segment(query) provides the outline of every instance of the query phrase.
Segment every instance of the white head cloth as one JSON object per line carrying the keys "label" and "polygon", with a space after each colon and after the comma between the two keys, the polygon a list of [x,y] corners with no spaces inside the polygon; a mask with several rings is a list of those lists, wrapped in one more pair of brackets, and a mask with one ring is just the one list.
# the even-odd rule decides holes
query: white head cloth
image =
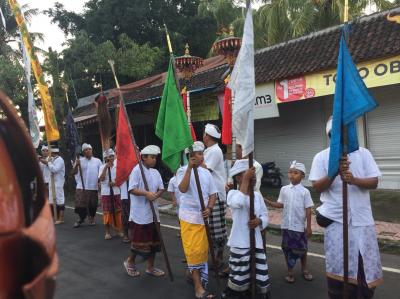
{"label": "white head cloth", "polygon": [[87,149],[92,149],[92,146],[90,144],[84,143],[82,146],[82,152],[83,152]]}
{"label": "white head cloth", "polygon": [[58,147],[59,146],[51,146],[51,152],[54,153],[59,153],[60,151]]}
{"label": "white head cloth", "polygon": [[221,137],[221,133],[218,127],[212,124],[207,124],[205,127],[205,133],[215,138],[220,139]]}
{"label": "white head cloth", "polygon": [[328,136],[332,128],[332,115],[328,120],[326,126],[326,133]]}
{"label": "white head cloth", "polygon": [[107,158],[111,156],[115,156],[115,151],[114,153],[113,149],[110,148],[110,149],[104,151],[103,154],[103,158]]}
{"label": "white head cloth", "polygon": [[[203,143],[204,142],[199,141],[195,141],[193,145],[192,146],[192,151],[195,152],[203,152],[205,148],[205,147]],[[185,151],[186,154],[190,152],[190,149],[188,148],[186,148]]]}
{"label": "white head cloth", "polygon": [[144,155],[157,155],[161,153],[161,151],[159,147],[155,145],[149,145],[142,149],[141,154]]}
{"label": "white head cloth", "polygon": [[295,160],[291,162],[290,169],[295,169],[301,171],[305,174],[306,174],[306,168],[304,164],[302,163],[300,163]]}
{"label": "white head cloth", "polygon": [[48,150],[49,149],[48,146],[44,145],[41,147],[41,151]]}
{"label": "white head cloth", "polygon": [[241,160],[236,160],[232,168],[231,168],[229,173],[231,177],[232,177],[245,171],[248,169],[249,169],[249,160],[247,159],[239,159]]}

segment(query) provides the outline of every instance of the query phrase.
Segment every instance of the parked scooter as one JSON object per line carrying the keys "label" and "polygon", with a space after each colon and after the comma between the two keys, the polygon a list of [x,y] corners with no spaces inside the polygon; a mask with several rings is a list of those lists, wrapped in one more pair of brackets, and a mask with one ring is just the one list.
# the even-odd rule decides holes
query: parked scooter
{"label": "parked scooter", "polygon": [[270,186],[275,188],[279,188],[282,187],[282,181],[281,177],[283,177],[282,173],[281,175],[280,169],[276,166],[275,162],[267,162],[262,164],[263,171],[262,184]]}

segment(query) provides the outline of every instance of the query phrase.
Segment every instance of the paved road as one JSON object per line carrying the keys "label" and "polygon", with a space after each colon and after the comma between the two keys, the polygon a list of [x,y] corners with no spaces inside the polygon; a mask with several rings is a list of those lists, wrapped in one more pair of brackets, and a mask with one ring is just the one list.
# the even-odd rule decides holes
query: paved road
{"label": "paved road", "polygon": [[[129,253],[129,245],[123,244],[120,239],[116,237],[109,241],[103,240],[103,228],[101,224],[94,227],[85,226],[78,229],[72,229],[74,218],[72,211],[66,209],[66,224],[57,227],[57,243],[60,262],[60,270],[57,281],[56,299],[84,299],[88,298],[103,299],[124,299],[132,298],[157,299],[161,298],[176,299],[194,298],[192,288],[185,281],[185,265],[181,263],[183,253],[176,229],[163,227],[163,233],[175,278],[174,282],[170,282],[167,277],[163,278],[154,278],[143,274],[137,278],[132,278],[126,275],[123,269],[122,262]],[[298,298],[316,299],[327,298],[324,274],[324,259],[317,256],[309,256],[310,269],[316,278],[313,282],[305,282],[300,275],[300,269],[297,269],[296,284],[289,285],[283,281],[286,269],[281,251],[270,247],[267,253],[272,285],[272,297],[281,299]],[[384,271],[385,284],[377,290],[375,298],[388,299],[400,298],[399,291],[400,273],[388,272]],[[382,255],[383,266],[400,269],[400,256],[383,255]],[[323,254],[321,243],[310,243],[310,251],[319,254]],[[162,216],[162,223],[172,226],[178,225],[176,219],[166,216]],[[267,243],[273,246],[279,246],[280,238],[269,234]],[[211,291],[218,292],[224,287],[218,287],[213,279],[211,285]],[[165,269],[161,253],[157,258],[156,265]],[[144,264],[139,264],[139,269],[144,270]],[[100,215],[96,221],[101,222]],[[225,286],[225,280],[221,284]]]}

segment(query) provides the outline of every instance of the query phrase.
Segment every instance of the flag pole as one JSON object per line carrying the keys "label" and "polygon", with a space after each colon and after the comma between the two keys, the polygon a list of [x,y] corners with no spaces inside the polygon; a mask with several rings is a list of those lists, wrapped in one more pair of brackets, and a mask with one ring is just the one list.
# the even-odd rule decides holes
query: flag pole
{"label": "flag pole", "polygon": [[[255,230],[254,228],[250,228],[250,268],[251,274],[250,272],[251,282],[251,298],[254,299],[256,298],[256,255],[255,251],[256,247],[255,238]],[[253,180],[252,180],[249,185],[250,209],[249,207],[250,213],[250,220],[251,220],[255,219],[254,206],[254,191]],[[252,151],[249,155],[249,168],[252,168],[254,164],[253,153]]]}
{"label": "flag pole", "polygon": [[[348,183],[343,181],[342,197],[343,231],[343,272],[344,276],[343,291],[343,299],[349,299],[348,283],[349,285],[349,247],[348,224]],[[342,124],[342,131],[343,137],[342,142],[343,156],[347,156],[348,150],[347,146],[348,142],[347,126]],[[345,0],[344,15],[344,21],[346,25],[348,22],[348,13],[349,9],[348,0]],[[348,34],[345,34],[346,44],[348,41]]]}
{"label": "flag pole", "polygon": [[[149,191],[149,187],[144,171],[142,163],[140,156],[138,152],[138,148],[134,137],[127,113],[125,107],[122,94],[118,80],[113,65],[110,63],[116,85],[119,91],[119,96],[120,102],[118,106],[122,107],[129,125],[129,131],[135,150],[135,155],[138,162],[141,175],[146,191]],[[149,200],[150,207],[152,212],[153,222],[155,224],[156,230],[160,240],[160,244],[164,259],[171,282],[174,280],[172,271],[165,245],[162,235],[159,223],[158,222],[153,202]],[[129,197],[129,191],[128,194]]]}

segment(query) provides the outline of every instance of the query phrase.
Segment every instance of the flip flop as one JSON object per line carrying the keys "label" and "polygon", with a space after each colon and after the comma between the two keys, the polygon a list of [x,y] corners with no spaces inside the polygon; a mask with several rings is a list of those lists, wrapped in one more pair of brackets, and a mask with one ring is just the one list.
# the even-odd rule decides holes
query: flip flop
{"label": "flip flop", "polygon": [[130,239],[129,238],[125,236],[122,241],[124,243],[130,243]]}
{"label": "flip flop", "polygon": [[106,234],[104,238],[105,240],[109,240],[113,238],[112,237],[110,234]]}
{"label": "flip flop", "polygon": [[157,268],[153,268],[151,271],[147,270],[145,271],[146,273],[147,274],[151,276],[157,277],[161,277],[165,275],[165,272],[162,270]]}
{"label": "flip flop", "polygon": [[308,271],[304,271],[302,275],[305,280],[308,281],[312,281],[313,279],[313,275],[309,272]]}
{"label": "flip flop", "polygon": [[213,294],[212,294],[207,291],[205,291],[201,297],[197,297],[195,294],[195,298],[198,299],[212,299],[217,297]]}
{"label": "flip flop", "polygon": [[125,260],[123,264],[126,272],[128,275],[132,277],[136,277],[140,275],[140,273],[137,269],[135,265],[131,265]]}
{"label": "flip flop", "polygon": [[285,280],[286,282],[291,284],[295,282],[295,279],[293,275],[287,275],[285,278]]}

